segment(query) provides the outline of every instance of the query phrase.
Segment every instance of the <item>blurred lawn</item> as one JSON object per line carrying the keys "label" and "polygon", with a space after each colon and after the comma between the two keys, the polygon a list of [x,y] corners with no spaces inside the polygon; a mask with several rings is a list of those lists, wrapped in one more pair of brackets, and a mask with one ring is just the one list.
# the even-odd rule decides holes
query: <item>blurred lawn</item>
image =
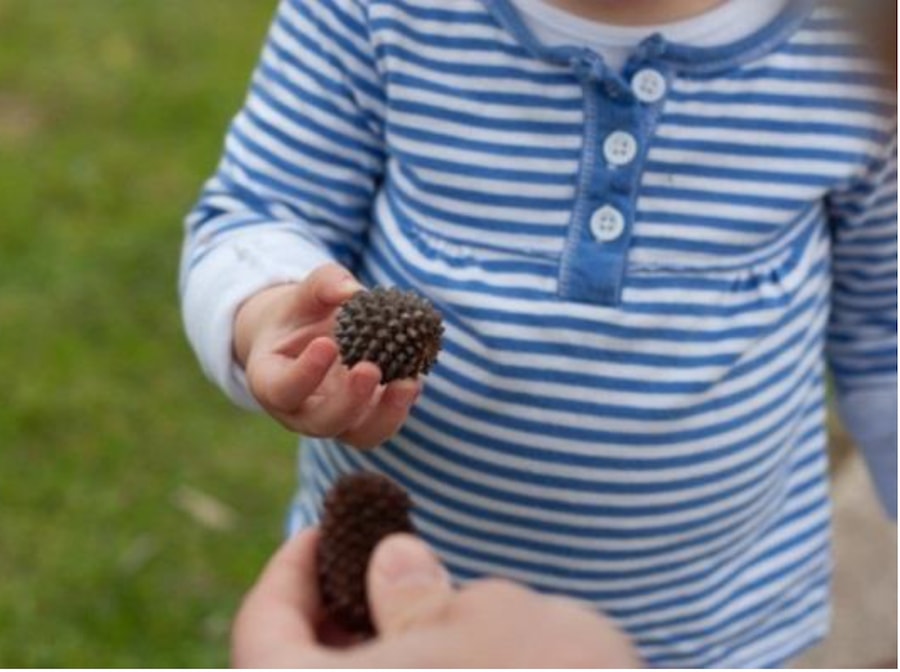
{"label": "blurred lawn", "polygon": [[176,274],[182,219],[216,161],[225,127],[239,104],[275,3],[271,0],[0,0],[0,489],[0,666],[217,666],[227,663],[227,629],[237,602],[279,540],[284,512],[293,486],[294,440],[261,419],[233,410],[202,377],[183,338],[176,302]]}

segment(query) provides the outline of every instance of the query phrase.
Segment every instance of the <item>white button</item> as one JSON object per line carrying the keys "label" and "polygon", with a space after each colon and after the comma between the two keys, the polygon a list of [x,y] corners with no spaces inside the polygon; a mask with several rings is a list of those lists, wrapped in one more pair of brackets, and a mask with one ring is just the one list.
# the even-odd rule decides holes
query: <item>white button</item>
{"label": "white button", "polygon": [[638,149],[638,143],[634,136],[627,132],[623,131],[617,131],[609,135],[604,144],[604,155],[608,162],[614,165],[621,166],[625,165],[634,160],[637,155]]}
{"label": "white button", "polygon": [[611,206],[604,206],[596,211],[591,218],[590,227],[592,233],[596,240],[603,242],[610,242],[619,238],[622,234],[625,228],[625,219],[622,213],[617,209]]}
{"label": "white button", "polygon": [[634,77],[632,81],[632,88],[634,93],[639,100],[645,103],[651,104],[659,101],[666,95],[667,85],[665,77],[657,71],[652,69],[645,69],[638,72]]}

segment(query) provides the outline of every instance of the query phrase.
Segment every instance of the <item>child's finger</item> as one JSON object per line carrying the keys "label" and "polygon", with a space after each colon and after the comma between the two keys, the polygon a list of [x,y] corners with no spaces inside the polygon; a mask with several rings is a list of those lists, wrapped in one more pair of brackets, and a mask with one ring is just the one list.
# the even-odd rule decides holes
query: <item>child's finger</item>
{"label": "child's finger", "polygon": [[358,421],[362,410],[366,408],[380,381],[381,373],[377,366],[367,361],[358,364],[348,373],[336,371],[332,374],[341,377],[338,383],[330,387],[326,381],[328,393],[317,399],[308,401],[305,408],[298,414],[298,420],[302,423],[304,433],[314,436],[327,437],[334,437],[341,434]]}
{"label": "child's finger", "polygon": [[413,380],[401,380],[390,383],[384,390],[377,404],[369,410],[364,420],[339,437],[343,442],[361,449],[371,449],[387,440],[395,434],[406,420],[410,409],[422,390],[421,382]]}
{"label": "child's finger", "polygon": [[338,355],[337,345],[329,337],[321,337],[312,341],[296,359],[273,353],[264,356],[258,365],[254,366],[253,376],[259,389],[259,395],[265,404],[278,411],[289,414],[297,411],[324,380]]}

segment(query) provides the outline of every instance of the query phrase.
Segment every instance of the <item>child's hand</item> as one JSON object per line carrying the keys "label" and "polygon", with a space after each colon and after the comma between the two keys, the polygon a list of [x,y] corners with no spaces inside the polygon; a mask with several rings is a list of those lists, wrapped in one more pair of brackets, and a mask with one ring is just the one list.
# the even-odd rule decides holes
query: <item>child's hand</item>
{"label": "child's hand", "polygon": [[411,380],[400,380],[380,388],[381,371],[371,362],[361,362],[348,371],[340,361],[338,347],[331,337],[336,309],[362,287],[340,266],[332,264],[319,268],[302,283],[276,286],[254,295],[241,306],[235,318],[234,348],[237,361],[244,366],[251,392],[266,411],[288,429],[309,436],[335,438],[359,448],[371,448],[390,438],[401,426],[420,391],[421,383]]}

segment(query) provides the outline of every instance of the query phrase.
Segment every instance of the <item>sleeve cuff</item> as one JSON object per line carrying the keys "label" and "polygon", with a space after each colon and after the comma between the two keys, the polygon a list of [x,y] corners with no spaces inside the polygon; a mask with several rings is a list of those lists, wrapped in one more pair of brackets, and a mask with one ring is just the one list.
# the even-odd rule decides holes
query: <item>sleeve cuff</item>
{"label": "sleeve cuff", "polygon": [[264,233],[256,230],[235,236],[213,248],[193,267],[185,271],[182,292],[182,314],[188,338],[206,375],[219,386],[234,403],[249,410],[260,410],[260,406],[250,393],[243,370],[233,359],[233,325],[236,312],[244,301],[258,292],[275,285],[303,281],[315,268],[335,260],[324,248],[294,234],[283,231],[268,231]]}
{"label": "sleeve cuff", "polygon": [[886,511],[893,520],[897,520],[897,412],[898,394],[896,378],[892,385],[869,389],[853,389],[839,395],[837,401],[839,413],[845,427],[864,456],[878,495]]}

